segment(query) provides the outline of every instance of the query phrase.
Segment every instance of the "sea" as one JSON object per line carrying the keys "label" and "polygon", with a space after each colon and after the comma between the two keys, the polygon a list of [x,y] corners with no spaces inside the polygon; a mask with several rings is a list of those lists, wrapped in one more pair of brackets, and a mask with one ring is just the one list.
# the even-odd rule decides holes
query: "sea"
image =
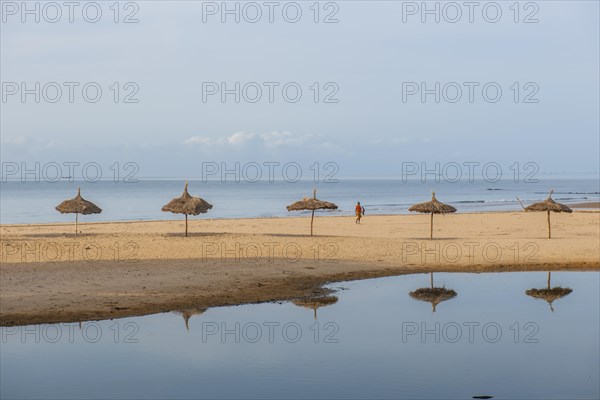
{"label": "sea", "polygon": [[[545,199],[550,190],[554,189],[553,200],[567,204],[600,201],[600,181],[597,175],[590,174],[585,176],[549,176],[530,181],[507,179],[496,181],[478,180],[453,182],[446,180],[432,181],[392,179],[343,179],[315,182],[311,180],[291,181],[251,181],[189,180],[189,191],[191,195],[201,197],[214,206],[209,212],[194,218],[220,219],[225,218],[259,218],[305,216],[307,212],[288,212],[286,206],[305,197],[312,197],[313,189],[317,189],[317,198],[336,203],[339,208],[334,211],[319,211],[323,215],[353,215],[356,202],[360,201],[365,209],[365,216],[387,214],[407,214],[410,205],[431,200],[431,192],[435,191],[438,200],[454,206],[459,213],[508,211],[523,210],[518,199],[525,205]],[[0,224],[17,224],[71,222],[74,216],[61,214],[54,209],[63,200],[75,197],[78,186],[84,198],[93,202],[103,210],[101,214],[83,216],[81,222],[173,219],[174,215],[160,211],[161,207],[173,198],[182,195],[184,179],[149,179],[129,181],[102,180],[98,181],[64,179],[56,182],[44,181],[8,181],[0,183]]]}

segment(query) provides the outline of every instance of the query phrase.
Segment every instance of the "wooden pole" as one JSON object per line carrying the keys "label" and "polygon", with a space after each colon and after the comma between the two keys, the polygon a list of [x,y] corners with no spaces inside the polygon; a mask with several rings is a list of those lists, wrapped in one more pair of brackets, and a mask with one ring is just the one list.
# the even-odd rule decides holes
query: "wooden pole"
{"label": "wooden pole", "polygon": [[525,207],[522,202],[518,197],[516,197],[519,203],[523,209],[524,210],[526,211]]}
{"label": "wooden pole", "polygon": [[185,214],[185,237],[189,236],[188,235],[188,216],[189,215]]}
{"label": "wooden pole", "polygon": [[549,289],[551,289],[551,273],[552,272],[548,271],[547,287]]}
{"label": "wooden pole", "polygon": [[433,282],[433,274],[434,273],[430,272],[430,281],[431,289],[435,288],[434,287]]}
{"label": "wooden pole", "polygon": [[434,238],[433,237],[433,222],[434,214],[432,211],[431,215],[430,228],[430,239]]}
{"label": "wooden pole", "polygon": [[[311,236],[313,236],[313,223],[315,210],[312,210],[311,223]],[[316,199],[316,188],[317,187],[313,188],[313,199]]]}
{"label": "wooden pole", "polygon": [[551,236],[551,232],[550,217],[550,210],[548,210],[547,213],[548,230],[548,237],[550,240]]}
{"label": "wooden pole", "polygon": [[78,213],[76,213],[76,227],[75,232],[77,236],[78,233]]}

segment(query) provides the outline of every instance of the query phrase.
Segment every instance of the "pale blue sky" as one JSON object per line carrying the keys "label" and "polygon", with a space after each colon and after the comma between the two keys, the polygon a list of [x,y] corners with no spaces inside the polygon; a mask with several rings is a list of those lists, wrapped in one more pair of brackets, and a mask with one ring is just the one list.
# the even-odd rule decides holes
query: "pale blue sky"
{"label": "pale blue sky", "polygon": [[[72,104],[66,100],[66,88],[59,103],[20,101],[17,94],[2,102],[2,160],[15,162],[92,161],[105,165],[132,160],[140,165],[139,176],[198,177],[201,162],[294,161],[308,166],[314,161],[339,163],[339,177],[373,176],[392,177],[399,173],[401,162],[495,161],[503,165],[529,161],[539,163],[541,172],[597,172],[599,167],[599,7],[596,1],[538,1],[537,23],[514,23],[511,2],[499,2],[503,12],[501,20],[495,24],[484,21],[480,10],[475,11],[475,23],[469,23],[465,14],[459,23],[421,23],[418,15],[402,22],[402,2],[338,2],[337,24],[314,23],[310,2],[299,2],[304,15],[297,24],[286,23],[276,10],[274,23],[267,23],[265,14],[258,23],[221,23],[218,16],[207,16],[207,23],[202,22],[202,1],[141,1],[135,24],[113,23],[110,2],[102,3],[103,17],[97,24],[86,23],[76,11],[75,22],[20,22],[19,16],[3,15],[1,67],[2,83],[98,82],[104,93],[99,103],[86,103],[77,90]],[[202,82],[229,82],[239,82],[297,82],[304,91],[301,101],[288,104],[276,90],[275,102],[220,102],[217,95],[202,103]],[[466,88],[459,103],[421,101],[417,95],[402,102],[402,82],[442,82],[481,82],[473,103],[466,101]],[[139,87],[138,104],[113,103],[109,87],[115,82],[135,82]],[[315,82],[334,82],[339,88],[336,104],[313,103],[310,86]],[[522,98],[527,92],[522,85],[533,81],[539,88],[538,103],[513,102],[512,83],[520,82]],[[504,92],[498,103],[487,103],[479,90],[486,82],[497,82]]]}

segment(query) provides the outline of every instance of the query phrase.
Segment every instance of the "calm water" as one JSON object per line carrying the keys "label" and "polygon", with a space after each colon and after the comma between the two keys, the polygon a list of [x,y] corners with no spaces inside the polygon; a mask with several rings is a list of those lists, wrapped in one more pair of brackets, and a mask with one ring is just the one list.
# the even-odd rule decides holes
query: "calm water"
{"label": "calm water", "polygon": [[4,398],[159,398],[164,397],[189,398],[334,398],[470,398],[478,395],[524,399],[581,398],[596,399],[600,396],[599,299],[600,274],[596,272],[552,272],[552,286],[571,287],[572,293],[553,302],[553,312],[545,301],[525,295],[526,289],[546,287],[546,272],[522,273],[434,274],[435,285],[456,290],[457,296],[438,305],[434,314],[430,304],[410,298],[409,292],[429,285],[429,275],[413,275],[333,284],[338,302],[318,309],[316,320],[313,310],[290,303],[252,305],[209,309],[188,319],[188,330],[181,312],[107,321],[66,324],[2,328],[1,383],[0,395]]}
{"label": "calm water", "polygon": [[[340,180],[336,183],[318,183],[318,198],[337,203],[340,209],[332,214],[352,214],[357,200],[365,206],[367,214],[389,214],[406,213],[411,204],[430,200],[432,190],[437,191],[439,200],[453,205],[461,212],[513,210],[522,210],[515,196],[528,203],[545,199],[550,188],[555,189],[555,200],[566,203],[600,200],[600,181],[596,178],[562,179],[540,178],[538,183],[528,183],[505,180],[494,183],[481,180],[470,183],[466,180],[455,183],[444,181],[438,183],[430,182],[391,180]],[[0,222],[6,224],[21,223],[70,222],[74,219],[72,215],[62,215],[54,209],[63,199],[75,197],[77,186],[82,186],[83,196],[103,208],[102,214],[82,217],[81,221],[139,220],[177,218],[160,210],[170,199],[180,195],[183,189],[183,181],[173,180],[141,180],[136,183],[116,183],[111,181],[87,182],[4,182],[0,191]],[[201,218],[275,217],[301,214],[287,212],[285,206],[306,196],[310,196],[315,185],[312,181],[288,182],[283,181],[251,183],[247,182],[191,181],[190,194],[205,198],[215,207]]]}

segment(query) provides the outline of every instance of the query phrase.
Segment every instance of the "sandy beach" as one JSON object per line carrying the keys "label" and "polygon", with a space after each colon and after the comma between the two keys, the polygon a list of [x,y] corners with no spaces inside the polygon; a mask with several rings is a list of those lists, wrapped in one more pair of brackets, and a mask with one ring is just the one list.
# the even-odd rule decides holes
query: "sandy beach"
{"label": "sandy beach", "polygon": [[574,209],[600,209],[600,202],[585,202],[581,203],[569,204],[569,208],[570,207]]}
{"label": "sandy beach", "polygon": [[113,318],[187,309],[301,298],[323,294],[322,284],[329,282],[433,271],[474,272],[544,270],[600,270],[600,213],[582,210],[567,214],[552,213],[552,239],[547,239],[546,213],[518,212],[435,215],[434,240],[429,240],[429,215],[366,216],[360,225],[354,224],[354,217],[316,216],[314,237],[309,237],[310,217],[256,219],[190,219],[190,237],[183,237],[183,219],[164,221],[97,223],[79,224],[81,234],[74,236],[74,224],[17,225],[0,225],[1,242],[0,295],[0,324],[4,326],[37,323],[51,323]]}

